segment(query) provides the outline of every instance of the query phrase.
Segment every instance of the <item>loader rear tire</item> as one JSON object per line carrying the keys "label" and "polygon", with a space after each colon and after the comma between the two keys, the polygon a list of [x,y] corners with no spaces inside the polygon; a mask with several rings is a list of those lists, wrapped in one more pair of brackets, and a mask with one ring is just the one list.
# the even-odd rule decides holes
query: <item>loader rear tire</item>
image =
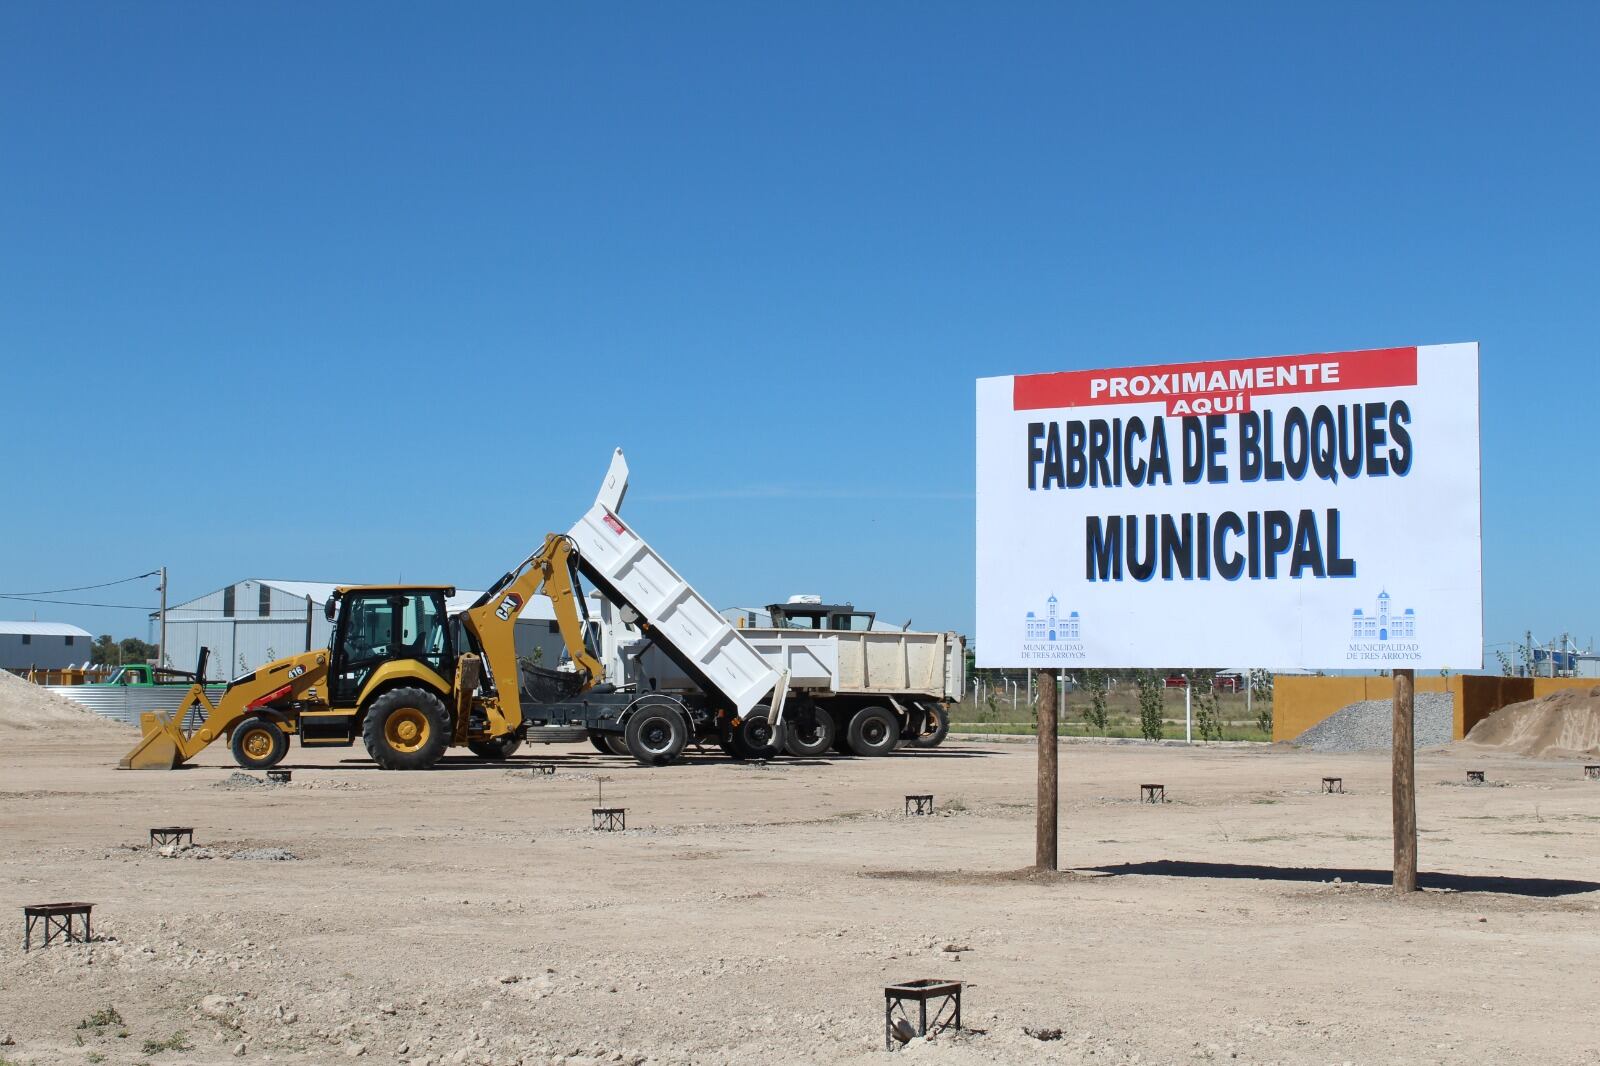
{"label": "loader rear tire", "polygon": [[469,740],[467,746],[472,753],[480,758],[491,761],[503,761],[509,759],[522,746],[523,738],[520,733],[513,733],[500,737],[481,740]]}
{"label": "loader rear tire", "polygon": [[368,752],[382,770],[426,770],[436,763],[448,746],[451,738],[449,713],[439,695],[422,688],[406,687],[389,690],[377,698],[367,710],[363,726],[363,739]]}
{"label": "loader rear tire", "polygon": [[852,753],[861,756],[872,756],[885,755],[893,751],[900,741],[901,726],[896,714],[883,707],[869,706],[858,711],[852,718],[847,731],[848,742]]}
{"label": "loader rear tire", "polygon": [[785,749],[789,755],[801,758],[812,758],[824,755],[834,745],[836,728],[832,715],[825,709],[813,707],[810,722],[806,721],[799,712],[785,724]]}
{"label": "loader rear tire", "polygon": [[605,744],[604,734],[593,732],[589,732],[589,741],[596,751],[602,754],[611,754],[610,748]]}
{"label": "loader rear tire", "polygon": [[241,721],[234,729],[230,746],[235,760],[240,767],[252,770],[263,770],[274,766],[284,758],[288,749],[288,739],[278,725],[269,719],[252,716]]}
{"label": "loader rear tire", "polygon": [[664,766],[676,761],[681,754],[688,740],[688,727],[682,716],[669,705],[644,706],[635,711],[626,724],[625,741],[630,753],[639,763],[649,766]]}
{"label": "loader rear tire", "polygon": [[625,757],[633,757],[625,739],[621,734],[606,733],[603,739],[607,752],[614,755]]}

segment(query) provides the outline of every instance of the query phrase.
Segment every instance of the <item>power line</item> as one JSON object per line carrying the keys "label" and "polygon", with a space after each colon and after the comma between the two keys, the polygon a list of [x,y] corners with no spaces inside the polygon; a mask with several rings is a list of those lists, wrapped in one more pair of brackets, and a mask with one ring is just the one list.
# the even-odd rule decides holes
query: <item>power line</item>
{"label": "power line", "polygon": [[126,609],[152,612],[157,609],[148,606],[138,605],[122,605],[46,599],[18,595],[0,594],[0,599],[49,604],[116,609]]}
{"label": "power line", "polygon": [[[142,574],[103,583],[50,590],[40,590],[27,592],[9,593],[0,593],[0,598],[11,599],[26,599],[30,597],[55,595],[65,593],[89,590],[113,586],[143,579],[152,576],[159,576],[160,570],[156,569]],[[38,602],[51,602],[49,601],[34,601]]]}

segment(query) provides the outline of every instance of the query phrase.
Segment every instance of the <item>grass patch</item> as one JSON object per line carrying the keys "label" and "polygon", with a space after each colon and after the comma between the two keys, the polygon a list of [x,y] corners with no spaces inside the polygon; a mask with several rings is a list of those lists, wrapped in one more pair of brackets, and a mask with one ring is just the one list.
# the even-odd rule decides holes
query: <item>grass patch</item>
{"label": "grass patch", "polygon": [[114,1006],[108,1006],[87,1016],[78,1023],[77,1030],[102,1030],[113,1025],[123,1025],[125,1020]]}
{"label": "grass patch", "polygon": [[[992,718],[971,713],[966,705],[956,710],[958,715],[965,711],[970,713],[952,721],[951,731],[959,733],[983,733],[1005,735],[1034,735],[1037,727],[1031,717],[1014,719],[1003,717]],[[1075,721],[1064,721],[1058,724],[1058,735],[1064,737],[1087,737],[1119,739],[1141,739],[1142,735],[1136,722],[1113,722],[1104,733]],[[1272,741],[1269,734],[1243,725],[1230,723],[1224,725],[1222,740],[1266,743]],[[1163,723],[1163,740],[1185,740],[1185,728],[1183,721]],[[1203,743],[1195,733],[1196,743]]]}
{"label": "grass patch", "polygon": [[144,1040],[141,1049],[142,1053],[148,1055],[156,1054],[166,1051],[186,1051],[191,1049],[192,1045],[188,1043],[184,1032],[178,1030],[164,1040],[159,1041],[151,1039]]}

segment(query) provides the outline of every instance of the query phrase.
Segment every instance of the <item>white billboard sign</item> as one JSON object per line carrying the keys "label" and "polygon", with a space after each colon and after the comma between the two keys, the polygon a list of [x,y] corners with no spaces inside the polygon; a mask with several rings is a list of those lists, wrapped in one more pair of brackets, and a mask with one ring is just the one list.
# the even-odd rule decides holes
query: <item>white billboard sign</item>
{"label": "white billboard sign", "polygon": [[977,381],[977,662],[988,667],[1137,667],[1258,665],[1318,669],[1481,668],[1482,622],[1477,344],[1459,344],[986,378]]}

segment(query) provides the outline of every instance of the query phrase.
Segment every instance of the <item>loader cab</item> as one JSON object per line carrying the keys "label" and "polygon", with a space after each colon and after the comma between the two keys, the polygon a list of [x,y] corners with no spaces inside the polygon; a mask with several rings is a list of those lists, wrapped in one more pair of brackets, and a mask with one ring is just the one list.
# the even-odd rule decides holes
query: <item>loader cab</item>
{"label": "loader cab", "polygon": [[434,586],[363,586],[337,589],[326,605],[326,616],[335,623],[330,640],[331,661],[329,679],[331,706],[344,708],[354,704],[372,673],[386,662],[411,659],[423,663],[447,681],[453,677],[455,657],[446,603],[454,588]]}

